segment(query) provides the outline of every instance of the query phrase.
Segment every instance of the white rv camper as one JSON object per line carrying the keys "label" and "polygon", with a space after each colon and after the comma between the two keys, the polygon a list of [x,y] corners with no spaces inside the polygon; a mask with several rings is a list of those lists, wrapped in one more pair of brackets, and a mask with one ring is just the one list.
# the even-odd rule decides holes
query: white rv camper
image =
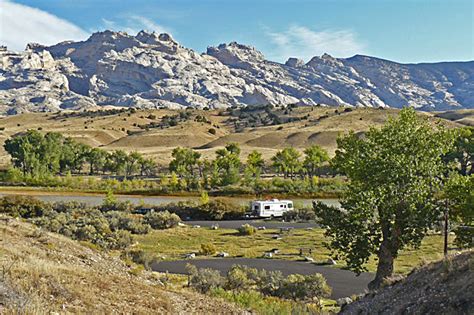
{"label": "white rv camper", "polygon": [[280,217],[286,212],[293,209],[293,202],[289,200],[283,200],[274,199],[270,200],[265,200],[263,201],[259,200],[250,202],[251,212],[252,216],[261,217],[265,218],[266,217]]}

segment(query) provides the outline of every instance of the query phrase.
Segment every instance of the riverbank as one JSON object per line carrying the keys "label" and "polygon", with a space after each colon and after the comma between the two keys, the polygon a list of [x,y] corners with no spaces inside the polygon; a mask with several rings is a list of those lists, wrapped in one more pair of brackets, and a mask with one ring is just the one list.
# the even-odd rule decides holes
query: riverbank
{"label": "riverbank", "polygon": [[[26,195],[37,198],[46,202],[66,202],[75,201],[84,203],[90,206],[98,206],[102,204],[106,196],[106,192],[63,191],[51,190],[29,189],[31,187],[26,187],[23,189],[3,189],[0,186],[0,196],[5,195]],[[144,205],[157,206],[181,202],[200,202],[200,195],[194,194],[158,195],[144,195],[122,194],[113,194],[116,199],[123,202],[127,201],[135,205]],[[312,207],[312,200],[317,200],[322,201],[330,205],[339,206],[338,199],[312,198],[298,198],[285,197],[292,199],[297,207]],[[238,197],[232,196],[219,197],[219,199],[241,207],[247,205],[249,201],[256,199],[256,196],[242,196]],[[218,197],[210,196],[211,200]]]}
{"label": "riverbank", "polygon": [[[72,194],[82,196],[102,196],[108,193],[110,190],[102,189],[74,189],[66,187],[27,186],[8,186],[0,185],[0,193],[16,194],[20,195],[26,193],[33,193],[36,195],[59,194],[69,195]],[[267,198],[269,197],[282,199],[283,198],[314,199],[339,199],[343,193],[341,192],[300,193],[296,194],[290,193],[270,193],[256,194],[227,191],[211,191],[207,193],[211,197],[248,198],[256,199],[257,198]],[[142,197],[183,197],[191,197],[198,198],[201,196],[201,192],[195,191],[159,191],[151,189],[152,190],[143,190],[121,191],[123,190],[112,191],[116,196],[133,197],[139,198]]]}

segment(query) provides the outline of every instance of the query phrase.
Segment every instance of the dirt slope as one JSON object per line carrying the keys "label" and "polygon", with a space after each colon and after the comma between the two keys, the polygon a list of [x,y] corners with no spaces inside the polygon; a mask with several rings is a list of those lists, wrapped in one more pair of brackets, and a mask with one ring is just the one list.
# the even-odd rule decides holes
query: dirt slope
{"label": "dirt slope", "polygon": [[461,254],[451,256],[444,260],[429,264],[419,269],[415,270],[405,278],[374,293],[370,293],[359,300],[346,306],[341,312],[341,314],[461,314],[472,314],[474,307],[474,251],[468,251]]}
{"label": "dirt slope", "polygon": [[129,269],[120,259],[87,247],[60,235],[44,232],[29,224],[13,220],[7,225],[2,219],[0,226],[0,313],[98,313],[102,314],[121,313],[147,314],[154,313],[187,314],[191,313],[206,314],[213,312],[242,313],[239,309],[222,301],[182,289],[174,291],[165,290],[151,275],[142,274],[138,276],[131,273]]}

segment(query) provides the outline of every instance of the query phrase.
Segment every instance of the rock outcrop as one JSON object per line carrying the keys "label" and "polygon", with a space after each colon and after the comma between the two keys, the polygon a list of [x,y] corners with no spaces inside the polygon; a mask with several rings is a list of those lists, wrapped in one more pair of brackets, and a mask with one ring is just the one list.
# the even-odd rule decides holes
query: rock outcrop
{"label": "rock outcrop", "polygon": [[424,110],[441,110],[474,107],[474,62],[452,62],[432,64],[402,64],[366,56],[355,56],[347,59],[335,58],[327,54],[320,57],[313,57],[308,63],[292,57],[284,64],[264,60],[264,55],[253,47],[234,42],[208,48],[206,53],[200,54],[179,44],[169,35],[141,31],[135,36],[122,32],[105,31],[92,34],[88,40],[81,42],[64,42],[48,47],[37,44],[29,44],[24,52],[0,51],[0,114],[12,114],[30,111],[57,111],[65,109],[80,110],[96,108],[107,105],[147,108],[167,107],[171,108],[194,107],[223,108],[233,106],[248,106],[265,104],[278,105],[313,105],[379,107],[396,107],[411,106]]}
{"label": "rock outcrop", "polygon": [[474,274],[471,269],[474,261],[473,250],[453,256],[449,256],[443,260],[429,264],[410,273],[406,278],[396,279],[394,283],[388,284],[376,292],[371,292],[353,302],[343,306],[340,314],[414,314],[471,314],[474,306]]}

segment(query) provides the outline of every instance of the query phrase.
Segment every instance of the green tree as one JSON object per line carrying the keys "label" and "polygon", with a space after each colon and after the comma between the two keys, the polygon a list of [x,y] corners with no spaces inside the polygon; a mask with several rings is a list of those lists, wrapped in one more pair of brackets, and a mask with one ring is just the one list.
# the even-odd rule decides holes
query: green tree
{"label": "green tree", "polygon": [[393,274],[393,264],[400,250],[408,246],[418,247],[430,226],[439,219],[440,214],[435,195],[441,187],[446,166],[441,157],[449,151],[453,137],[440,126],[432,127],[425,118],[418,117],[414,109],[404,108],[396,119],[390,119],[381,129],[371,128],[363,139],[352,132],[348,135],[338,139],[338,149],[332,165],[350,179],[349,187],[341,201],[343,211],[334,207],[325,206],[320,203],[315,205],[315,210],[323,225],[329,228],[325,232],[331,239],[329,247],[337,252],[347,263],[349,267],[357,272],[365,270],[363,266],[373,253],[378,256],[378,263],[376,277],[369,285],[370,289],[379,287],[383,279]]}
{"label": "green tree", "polygon": [[156,165],[156,164],[153,159],[149,158],[143,158],[139,161],[140,171],[140,175],[142,176],[147,175],[151,175],[155,173]]}
{"label": "green tree", "polygon": [[446,156],[446,161],[453,161],[457,164],[460,174],[464,176],[474,174],[474,127],[465,127],[457,130],[457,133],[454,147]]}
{"label": "green tree", "polygon": [[125,166],[125,177],[129,177],[133,175],[138,172],[139,172],[140,168],[140,164],[143,159],[143,156],[139,153],[135,151],[133,151],[127,155]]}
{"label": "green tree", "polygon": [[295,148],[289,147],[277,152],[272,158],[273,166],[277,172],[283,174],[285,179],[286,178],[290,177],[292,180],[296,174],[301,170],[302,165],[300,159],[301,155]]}
{"label": "green tree", "polygon": [[87,154],[91,148],[84,144],[78,143],[73,140],[69,138],[66,138],[63,143],[62,148],[61,155],[59,163],[60,165],[60,172],[63,173],[68,170],[72,172],[80,172],[83,168],[86,161]]}
{"label": "green tree", "polygon": [[87,162],[88,162],[90,167],[89,170],[89,174],[92,175],[96,173],[101,169],[103,168],[107,158],[107,154],[105,151],[98,148],[92,148],[86,152],[84,157]]}
{"label": "green tree", "polygon": [[217,156],[215,161],[220,178],[219,184],[225,186],[234,184],[240,181],[240,170],[241,162],[239,157],[240,153],[240,149],[237,143],[229,143],[222,149],[217,150],[216,153]]}
{"label": "green tree", "polygon": [[454,174],[449,179],[445,187],[445,197],[446,197],[449,209],[449,215],[450,221],[455,223],[458,225],[454,230],[456,235],[455,242],[456,245],[462,248],[469,248],[474,246],[473,242],[474,238],[474,175],[466,176],[462,176],[458,174]]}
{"label": "green tree", "polygon": [[21,168],[23,175],[32,174],[38,172],[41,165],[40,157],[37,150],[41,145],[44,139],[43,135],[37,131],[33,130],[28,130],[26,134],[14,137],[6,140],[4,145],[4,149],[10,154],[14,167]]}
{"label": "green tree", "polygon": [[37,151],[39,158],[47,169],[47,173],[58,173],[60,170],[60,159],[62,154],[64,137],[60,133],[52,132],[48,132],[44,137]]}
{"label": "green tree", "polygon": [[264,161],[261,153],[255,150],[250,153],[249,154],[247,158],[245,171],[245,175],[247,182],[254,182],[259,179],[262,172],[262,170],[264,166]]}
{"label": "green tree", "polygon": [[126,152],[122,150],[114,150],[110,155],[109,168],[112,173],[118,174],[122,174],[126,175],[126,171],[127,165],[128,156]]}
{"label": "green tree", "polygon": [[329,161],[329,156],[326,150],[316,145],[312,145],[304,150],[305,157],[303,163],[304,168],[308,176],[311,178],[316,175],[317,169],[325,162]]}
{"label": "green tree", "polygon": [[198,166],[198,162],[201,156],[200,153],[194,151],[194,150],[187,148],[176,147],[172,152],[173,159],[170,163],[169,168],[171,172],[175,172],[180,178],[190,178],[194,177],[196,170]]}

